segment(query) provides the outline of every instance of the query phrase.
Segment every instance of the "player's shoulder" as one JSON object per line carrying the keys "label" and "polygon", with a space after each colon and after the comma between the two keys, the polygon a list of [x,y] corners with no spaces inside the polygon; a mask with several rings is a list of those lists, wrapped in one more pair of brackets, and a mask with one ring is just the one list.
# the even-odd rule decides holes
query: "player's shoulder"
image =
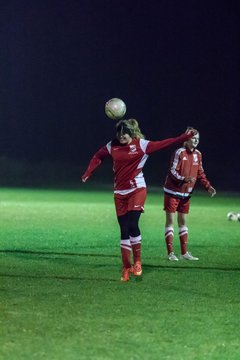
{"label": "player's shoulder", "polygon": [[114,138],[116,139],[111,140],[108,144],[109,144],[113,147],[116,146],[120,146],[120,144],[118,140],[119,139]]}
{"label": "player's shoulder", "polygon": [[105,146],[105,147],[108,151],[111,155],[112,148],[116,147],[120,145],[119,141],[116,139],[112,139],[114,140],[110,140]]}
{"label": "player's shoulder", "polygon": [[186,148],[185,147],[181,147],[177,149],[176,149],[174,153],[179,156],[186,153]]}
{"label": "player's shoulder", "polygon": [[150,141],[142,138],[138,139],[135,140],[138,140],[138,143],[140,147],[145,154],[147,146],[148,145]]}
{"label": "player's shoulder", "polygon": [[200,156],[202,156],[202,154],[200,150],[196,149],[195,148],[195,153],[199,155]]}
{"label": "player's shoulder", "polygon": [[131,144],[137,144],[135,145],[143,143],[147,140],[140,138],[133,138]]}

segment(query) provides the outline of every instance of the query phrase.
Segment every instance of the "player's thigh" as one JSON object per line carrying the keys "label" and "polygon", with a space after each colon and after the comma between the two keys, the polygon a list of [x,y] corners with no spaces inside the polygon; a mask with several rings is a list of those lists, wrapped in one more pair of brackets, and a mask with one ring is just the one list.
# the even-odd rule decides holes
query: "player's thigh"
{"label": "player's thigh", "polygon": [[143,212],[144,210],[144,206],[146,198],[147,193],[146,188],[140,188],[129,194],[128,205],[128,211],[139,211]]}
{"label": "player's thigh", "polygon": [[183,214],[187,214],[189,213],[190,203],[190,199],[188,198],[186,199],[180,199],[177,209],[178,212]]}
{"label": "player's thigh", "polygon": [[125,195],[115,194],[114,197],[115,208],[117,216],[117,217],[125,215],[128,211],[128,197]]}
{"label": "player's thigh", "polygon": [[166,212],[167,213],[175,213],[177,210],[180,199],[176,198],[173,197],[168,195],[169,194],[164,194],[164,209]]}

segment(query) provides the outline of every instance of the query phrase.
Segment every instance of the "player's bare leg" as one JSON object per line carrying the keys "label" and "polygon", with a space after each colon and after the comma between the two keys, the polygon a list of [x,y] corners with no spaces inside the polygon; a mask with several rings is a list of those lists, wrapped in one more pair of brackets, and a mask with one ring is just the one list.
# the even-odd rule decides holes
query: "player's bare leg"
{"label": "player's bare leg", "polygon": [[199,260],[198,258],[191,255],[192,254],[188,252],[188,235],[187,218],[187,214],[179,212],[178,213],[178,219],[179,235],[181,250],[181,254],[180,258],[185,260],[189,260],[193,261],[195,260]]}
{"label": "player's bare leg", "polygon": [[173,247],[174,229],[174,223],[175,213],[170,212],[166,212],[165,234],[165,240],[167,248],[168,256],[167,256],[170,261],[178,261],[178,259],[176,255],[174,254]]}

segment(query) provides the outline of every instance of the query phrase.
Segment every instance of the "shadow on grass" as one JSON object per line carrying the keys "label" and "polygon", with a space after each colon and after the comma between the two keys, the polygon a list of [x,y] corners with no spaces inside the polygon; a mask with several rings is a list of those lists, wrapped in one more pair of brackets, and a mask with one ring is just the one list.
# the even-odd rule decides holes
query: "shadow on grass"
{"label": "shadow on grass", "polygon": [[[119,255],[111,254],[98,254],[86,253],[64,252],[55,252],[43,251],[21,250],[13,250],[8,249],[4,250],[0,250],[0,254],[7,254],[28,255],[41,256],[47,259],[47,256],[51,256],[51,259],[54,259],[54,257],[58,256],[65,257],[63,256],[72,257],[84,257],[107,258],[119,258]],[[200,266],[195,262],[188,262],[188,265],[182,265],[181,263],[177,264],[165,265],[155,265],[144,263],[143,264],[144,269],[149,273],[155,269],[174,270],[186,270],[190,271],[195,270],[218,271],[227,272],[240,272],[240,267],[227,267],[211,266],[213,267],[207,266]],[[89,279],[83,278],[85,279],[77,278],[57,277],[53,277],[57,279],[93,280],[95,279]],[[93,264],[94,267],[100,267],[103,265],[97,264],[99,265]],[[91,267],[91,263],[87,265]],[[106,279],[100,279],[105,281]]]}
{"label": "shadow on grass", "polygon": [[[192,263],[193,262],[189,263],[189,266],[182,266],[181,264],[177,265],[157,265],[143,264],[144,268],[149,270],[150,271],[156,269],[163,269],[168,270],[166,269],[173,270],[182,270],[180,269],[187,270],[199,270],[214,271],[233,272],[240,272],[240,268],[234,268],[216,267],[196,266],[196,262]],[[194,266],[190,266],[191,263]]]}
{"label": "shadow on grass", "polygon": [[22,255],[20,254],[35,255],[39,255],[44,256],[48,255],[57,256],[67,256],[86,257],[108,257],[119,258],[119,256],[118,255],[110,254],[96,254],[86,253],[66,252],[55,252],[43,251],[23,250],[13,250],[7,249],[5,250],[0,250],[0,254],[17,254]]}
{"label": "shadow on grass", "polygon": [[5,278],[3,277],[14,278],[20,279],[19,278],[44,280],[48,279],[70,281],[93,281],[112,282],[119,282],[119,279],[109,278],[104,278],[98,277],[100,278],[82,277],[67,276],[43,275],[32,275],[20,274],[16,274],[0,273],[0,277]]}

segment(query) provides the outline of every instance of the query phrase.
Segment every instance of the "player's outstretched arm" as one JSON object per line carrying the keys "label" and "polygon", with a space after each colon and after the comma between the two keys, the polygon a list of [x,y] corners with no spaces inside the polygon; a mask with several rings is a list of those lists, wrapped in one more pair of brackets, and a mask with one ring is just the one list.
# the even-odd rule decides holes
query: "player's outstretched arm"
{"label": "player's outstretched arm", "polygon": [[149,154],[156,151],[163,149],[172,145],[182,143],[186,141],[195,135],[197,131],[195,129],[191,129],[189,130],[177,137],[173,138],[169,138],[164,140],[158,141],[149,141],[149,142],[146,149],[146,153]]}
{"label": "player's outstretched arm", "polygon": [[81,179],[84,184],[92,174],[96,169],[96,168],[100,166],[102,162],[109,154],[108,150],[107,149],[105,145],[104,147],[97,151],[92,158],[86,170]]}

